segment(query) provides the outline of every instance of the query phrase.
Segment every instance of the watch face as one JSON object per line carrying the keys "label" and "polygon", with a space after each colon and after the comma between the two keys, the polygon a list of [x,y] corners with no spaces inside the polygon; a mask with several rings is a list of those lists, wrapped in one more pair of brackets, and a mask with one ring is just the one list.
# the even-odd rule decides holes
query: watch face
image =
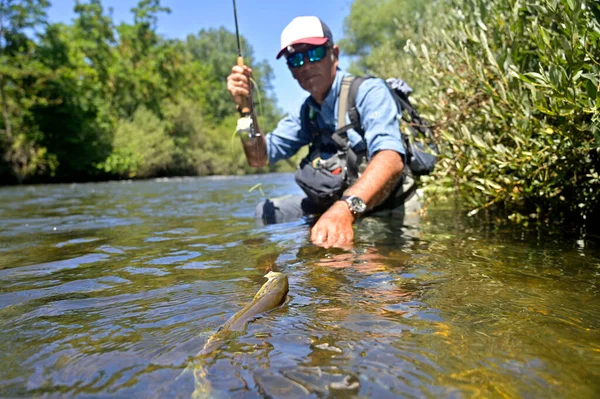
{"label": "watch face", "polygon": [[362,199],[358,197],[353,197],[349,200],[351,200],[351,208],[354,212],[359,213],[363,213],[366,209],[366,205]]}

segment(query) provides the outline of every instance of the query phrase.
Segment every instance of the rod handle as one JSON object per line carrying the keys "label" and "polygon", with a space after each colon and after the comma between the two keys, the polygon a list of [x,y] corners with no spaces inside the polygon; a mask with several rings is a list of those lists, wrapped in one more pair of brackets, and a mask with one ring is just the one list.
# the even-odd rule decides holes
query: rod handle
{"label": "rod handle", "polygon": [[[242,96],[240,95],[236,96],[236,103],[240,104],[239,109],[242,115],[247,115],[251,113],[252,106],[251,95],[252,91],[251,82],[249,84],[250,96]],[[244,61],[242,56],[237,56],[237,66],[244,66]]]}

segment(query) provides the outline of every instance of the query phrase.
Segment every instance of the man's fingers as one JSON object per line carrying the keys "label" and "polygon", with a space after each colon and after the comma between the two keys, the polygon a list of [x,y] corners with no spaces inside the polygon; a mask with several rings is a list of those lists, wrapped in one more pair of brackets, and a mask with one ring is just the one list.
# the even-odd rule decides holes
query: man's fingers
{"label": "man's fingers", "polygon": [[239,75],[250,77],[251,75],[252,77],[252,69],[246,66],[242,66],[234,65],[232,68],[232,75],[240,74]]}
{"label": "man's fingers", "polygon": [[351,235],[341,234],[332,246],[333,247],[348,250],[352,248],[353,240],[353,235]]}
{"label": "man's fingers", "polygon": [[227,82],[227,87],[231,95],[235,97],[238,96],[246,97],[250,95],[250,91],[249,89],[247,77],[241,74],[237,73],[229,76]]}
{"label": "man's fingers", "polygon": [[228,89],[233,96],[249,96],[249,92],[248,90],[241,87],[233,87]]}
{"label": "man's fingers", "polygon": [[320,230],[316,230],[314,228],[311,232],[311,242],[314,244],[319,245],[324,241],[325,235]]}
{"label": "man's fingers", "polygon": [[227,78],[227,86],[228,90],[233,97],[236,102],[241,102],[243,97],[250,97],[250,78],[252,75],[252,69],[244,65],[243,66],[233,65],[231,74]]}
{"label": "man's fingers", "polygon": [[237,74],[233,75],[233,74],[229,76],[227,81],[228,85],[228,86],[235,87],[248,87],[248,80],[246,76],[239,74]]}
{"label": "man's fingers", "polygon": [[238,73],[241,74],[246,74],[251,73],[251,69],[248,67],[244,65],[243,66],[235,65],[232,68],[232,73],[234,74]]}
{"label": "man's fingers", "polygon": [[352,245],[354,234],[351,224],[340,223],[339,221],[334,218],[328,218],[326,214],[320,218],[310,231],[310,239],[313,244],[325,248],[337,247],[341,248],[345,248]]}
{"label": "man's fingers", "polygon": [[311,236],[311,242],[315,245],[325,248],[338,247],[346,246],[348,243],[347,237],[343,237],[339,235],[336,231],[318,230],[313,229]]}
{"label": "man's fingers", "polygon": [[325,229],[320,228],[319,226],[315,226],[311,231],[311,242],[316,245],[321,246],[325,244],[329,237],[328,231]]}

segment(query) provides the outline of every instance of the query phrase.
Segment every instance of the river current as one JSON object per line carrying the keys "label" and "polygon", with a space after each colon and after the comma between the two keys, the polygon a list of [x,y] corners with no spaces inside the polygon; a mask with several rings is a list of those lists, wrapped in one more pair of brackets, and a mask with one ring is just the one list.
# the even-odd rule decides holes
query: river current
{"label": "river current", "polygon": [[[251,323],[245,333],[232,338],[206,365],[211,396],[250,398],[346,397],[465,398],[596,398],[600,396],[600,263],[597,240],[469,225],[451,204],[433,204],[415,229],[391,217],[366,218],[357,223],[354,248],[347,250],[318,248],[309,242],[309,223],[303,220],[266,227],[254,220],[254,207],[264,194],[271,197],[300,193],[289,173],[256,176],[168,179],[83,184],[0,187],[0,397],[136,398],[159,397],[190,397],[197,387],[193,372],[195,355],[225,320],[248,303],[264,281],[268,266],[289,276],[290,290],[286,304]],[[262,190],[248,190],[259,182]]]}

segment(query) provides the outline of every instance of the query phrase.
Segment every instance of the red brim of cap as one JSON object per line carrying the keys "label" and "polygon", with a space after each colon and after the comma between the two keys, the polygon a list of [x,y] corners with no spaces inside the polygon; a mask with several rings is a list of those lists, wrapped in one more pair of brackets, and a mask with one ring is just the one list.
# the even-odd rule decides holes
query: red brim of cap
{"label": "red brim of cap", "polygon": [[279,59],[283,54],[287,52],[287,48],[292,45],[299,44],[317,45],[318,46],[325,44],[328,40],[328,38],[324,37],[310,37],[306,38],[303,38],[295,41],[291,43],[287,46],[281,49],[277,55],[276,59]]}

